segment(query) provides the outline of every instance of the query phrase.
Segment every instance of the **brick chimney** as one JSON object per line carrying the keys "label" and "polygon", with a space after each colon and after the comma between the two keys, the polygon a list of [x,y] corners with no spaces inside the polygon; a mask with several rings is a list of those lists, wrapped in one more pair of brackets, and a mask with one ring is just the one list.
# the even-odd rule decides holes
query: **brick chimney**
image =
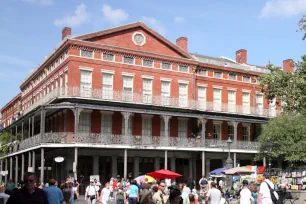
{"label": "brick chimney", "polygon": [[294,72],[294,61],[291,59],[286,59],[288,60],[284,60],[283,63],[283,71],[288,72]]}
{"label": "brick chimney", "polygon": [[184,37],[181,37],[176,40],[176,45],[182,49],[186,52],[188,52],[188,38]]}
{"label": "brick chimney", "polygon": [[62,40],[66,37],[70,35],[71,35],[71,28],[69,27],[65,27],[64,29],[63,27],[62,34]]}
{"label": "brick chimney", "polygon": [[240,63],[247,64],[247,50],[243,49],[239,49],[241,50],[236,51],[236,62]]}

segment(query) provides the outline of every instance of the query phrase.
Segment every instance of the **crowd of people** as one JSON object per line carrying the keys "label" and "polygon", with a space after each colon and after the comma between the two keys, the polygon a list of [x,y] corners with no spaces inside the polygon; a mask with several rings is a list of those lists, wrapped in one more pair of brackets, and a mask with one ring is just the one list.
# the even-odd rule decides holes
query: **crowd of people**
{"label": "crowd of people", "polygon": [[[141,181],[112,178],[103,185],[95,179],[91,180],[85,191],[85,200],[87,204],[108,204],[112,203],[121,204],[196,204],[200,203],[221,204],[225,204],[231,198],[235,198],[241,204],[272,204],[275,199],[272,192],[274,188],[273,184],[269,179],[269,173],[263,173],[265,178],[258,191],[256,183],[250,183],[246,180],[243,180],[236,190],[225,190],[224,181],[220,179],[218,183],[211,178],[207,179],[203,176],[199,181],[200,191],[196,190],[195,181],[189,180],[185,183],[177,183],[168,179],[149,182],[147,178]],[[35,173],[29,172],[24,174],[24,180],[16,186],[11,179],[7,184],[4,192],[0,192],[0,197],[4,198],[4,204],[74,204],[79,198],[79,190],[80,184],[76,181],[63,181],[59,186],[57,180],[51,179],[45,184],[39,184],[36,180]]]}

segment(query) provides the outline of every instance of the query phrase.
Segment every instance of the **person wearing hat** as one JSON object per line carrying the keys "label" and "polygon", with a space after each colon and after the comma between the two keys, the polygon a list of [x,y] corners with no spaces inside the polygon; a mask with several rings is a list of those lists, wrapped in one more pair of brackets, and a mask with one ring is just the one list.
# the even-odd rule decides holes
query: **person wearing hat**
{"label": "person wearing hat", "polygon": [[241,191],[240,192],[240,204],[252,204],[250,203],[254,201],[254,197],[253,199],[252,194],[248,187],[248,182],[247,180],[243,180],[242,185],[243,183],[243,187]]}
{"label": "person wearing hat", "polygon": [[90,184],[91,185],[87,186],[85,193],[85,202],[86,200],[88,204],[95,204],[98,197],[98,191],[99,191],[98,187],[94,184],[94,180],[90,180]]}
{"label": "person wearing hat", "polygon": [[[265,178],[263,182],[261,183],[258,198],[258,203],[265,204],[273,204],[271,197],[270,189],[274,189],[274,184],[269,180],[270,176],[271,175],[267,172],[264,172],[263,175],[264,179]],[[269,187],[270,185],[270,188]]]}

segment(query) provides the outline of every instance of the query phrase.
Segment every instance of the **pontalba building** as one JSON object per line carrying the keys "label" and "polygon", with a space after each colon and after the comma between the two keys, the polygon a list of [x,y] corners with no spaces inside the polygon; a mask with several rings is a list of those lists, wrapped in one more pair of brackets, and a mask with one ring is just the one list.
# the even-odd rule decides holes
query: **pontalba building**
{"label": "pontalba building", "polygon": [[[234,166],[254,164],[254,155],[259,151],[259,145],[256,141],[263,124],[280,112],[280,108],[275,105],[275,101],[268,101],[260,91],[258,77],[269,72],[268,68],[247,63],[247,50],[242,49],[237,51],[235,61],[225,57],[216,58],[188,52],[188,39],[184,37],[178,38],[174,44],[142,23],[134,23],[123,26],[73,37],[70,28],[64,28],[62,32],[62,41],[52,53],[24,81],[20,86],[21,93],[7,105],[1,109],[4,131],[19,135],[19,139],[9,143],[9,153],[2,155],[2,171],[8,171],[4,178],[20,179],[28,168],[34,170],[42,182],[52,177],[60,181],[67,176],[76,178],[84,177],[83,182],[89,181],[89,175],[99,175],[102,181],[118,175],[125,178],[133,177],[162,168],[166,168],[184,175],[184,179],[190,178],[198,180],[202,174],[208,174],[210,170],[224,166],[228,151],[227,141],[230,136],[233,142],[230,147]],[[292,71],[291,60],[284,60],[284,71]],[[65,159],[59,163],[53,159],[60,156]],[[21,110],[16,111],[20,100]]]}

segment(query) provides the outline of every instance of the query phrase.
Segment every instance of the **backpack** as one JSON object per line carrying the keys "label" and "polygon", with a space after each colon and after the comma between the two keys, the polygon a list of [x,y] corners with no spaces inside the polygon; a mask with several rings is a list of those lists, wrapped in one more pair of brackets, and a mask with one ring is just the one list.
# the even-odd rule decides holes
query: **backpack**
{"label": "backpack", "polygon": [[209,182],[205,179],[201,179],[200,185],[201,183],[202,187],[203,185],[207,185],[208,183]]}
{"label": "backpack", "polygon": [[271,199],[274,204],[276,204],[279,199],[279,196],[277,192],[273,189],[271,187],[267,182],[265,182],[267,185],[270,191]]}

